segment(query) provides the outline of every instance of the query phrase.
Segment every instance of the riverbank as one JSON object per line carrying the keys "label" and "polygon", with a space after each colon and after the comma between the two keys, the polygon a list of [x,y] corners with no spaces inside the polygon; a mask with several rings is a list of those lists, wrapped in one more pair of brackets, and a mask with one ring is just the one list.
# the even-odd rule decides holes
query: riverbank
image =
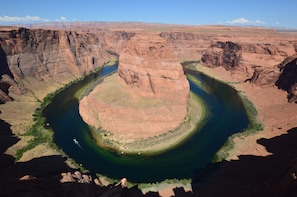
{"label": "riverbank", "polygon": [[[27,146],[29,140],[33,138],[32,136],[27,136],[26,134],[34,124],[33,114],[34,114],[36,109],[40,107],[42,101],[50,92],[54,92],[58,89],[62,87],[74,79],[64,79],[59,82],[53,82],[45,81],[42,83],[36,79],[32,78],[28,78],[23,82],[26,87],[31,88],[26,94],[21,95],[13,94],[9,95],[14,98],[14,102],[8,102],[2,105],[1,106],[1,110],[0,119],[1,119],[10,125],[10,129],[11,135],[16,137],[19,139],[17,143],[7,148],[7,149],[4,153],[11,156],[15,157],[17,151]],[[61,155],[58,151],[50,148],[47,143],[43,143],[31,149],[26,151],[18,161],[19,162],[26,162],[36,158],[55,155]]]}
{"label": "riverbank", "polygon": [[[275,87],[262,88],[243,82],[245,80],[244,76],[239,75],[235,75],[221,68],[213,68],[211,69],[198,65],[196,69],[210,76],[228,83],[248,98],[253,103],[257,110],[259,120],[263,123],[264,127],[263,131],[258,132],[248,136],[234,137],[233,139],[233,149],[228,151],[227,160],[238,160],[240,155],[249,155],[266,156],[271,154],[263,146],[256,142],[263,137],[267,139],[287,133],[290,128],[295,127],[297,118],[296,115],[296,105],[287,102],[286,97],[286,92],[279,90]],[[25,131],[25,129],[30,127],[34,123],[31,115],[40,103],[30,97],[26,96],[27,100],[26,101],[19,99],[1,106],[1,119],[3,119],[11,125],[11,129],[16,136],[20,136],[22,140],[7,149],[5,153],[13,155],[16,149],[20,147],[27,142],[29,138],[25,136],[21,136]],[[55,150],[51,151],[47,145],[43,144],[25,153],[20,161],[28,161],[34,158],[59,154]],[[163,188],[158,186],[158,190],[161,195],[165,192],[162,190],[172,191],[173,186]],[[44,90],[45,93],[48,89],[55,90],[60,84],[51,84],[50,88]]]}
{"label": "riverbank", "polygon": [[[58,82],[44,80],[42,84],[38,79],[32,78],[27,78],[22,82],[24,87],[28,87],[26,94],[15,94],[11,93],[10,96],[15,100],[12,102],[8,102],[2,105],[1,108],[0,118],[8,124],[11,135],[17,138],[18,142],[10,147],[7,148],[5,154],[15,157],[17,162],[26,162],[36,158],[57,155],[66,156],[58,147],[53,147],[52,131],[45,127],[44,118],[42,115],[42,111],[46,105],[50,102],[53,97],[61,91],[80,80],[84,80],[86,76],[79,76],[81,77],[63,78]],[[102,66],[108,67],[116,64],[118,59],[112,59]],[[66,160],[66,162],[70,167],[75,168],[74,162],[70,159]],[[99,67],[89,74],[92,75],[96,75],[96,73],[101,72],[102,67]],[[79,90],[76,95],[76,96],[80,94],[81,90]]]}
{"label": "riverbank", "polygon": [[[241,156],[253,156],[264,157],[272,155],[266,148],[257,141],[261,139],[271,139],[288,133],[289,130],[297,126],[297,113],[296,115],[297,105],[292,103],[288,103],[287,98],[287,92],[278,89],[274,86],[262,88],[248,83],[244,83],[246,76],[242,73],[230,72],[221,67],[213,68],[208,68],[197,63],[194,69],[207,75],[230,85],[240,92],[241,95],[246,97],[253,105],[257,111],[257,119],[263,126],[263,130],[256,132],[251,132],[239,134],[229,138],[229,146],[224,153],[225,159],[227,163],[232,162],[239,162]],[[230,170],[228,167],[220,169],[220,172],[213,174],[205,184],[212,184],[208,187],[206,187],[205,192],[207,195],[209,190],[218,190],[217,196],[221,194],[220,192],[225,191],[224,184],[237,185],[236,183],[239,179],[227,177],[225,176],[230,174]],[[176,188],[174,186],[165,188],[160,187],[158,191],[161,196],[169,196],[173,195],[172,188]],[[243,168],[238,170],[238,177],[249,177],[249,175],[244,173],[250,173],[250,171]],[[193,182],[191,186],[192,192],[190,190],[189,193],[193,193],[193,191],[201,189],[201,186],[197,188]],[[203,190],[200,195],[203,195]]]}
{"label": "riverbank", "polygon": [[180,124],[179,127],[174,130],[152,137],[129,140],[121,138],[108,132],[100,131],[94,130],[96,129],[91,129],[94,138],[99,146],[113,150],[121,154],[154,154],[164,152],[175,147],[193,135],[197,128],[203,125],[204,121],[207,116],[207,111],[206,107],[201,99],[192,93],[191,92],[189,100],[188,109],[187,108],[188,113],[183,123]]}
{"label": "riverbank", "polygon": [[240,155],[268,156],[272,154],[267,151],[265,147],[257,142],[258,140],[263,138],[268,139],[287,133],[288,130],[296,126],[297,118],[296,109],[297,111],[297,105],[292,103],[288,103],[287,98],[287,93],[273,86],[263,88],[249,83],[245,83],[246,76],[241,73],[226,71],[223,67],[212,68],[208,68],[199,64],[196,64],[195,69],[207,75],[224,82],[232,86],[250,101],[254,106],[257,111],[257,119],[263,126],[263,130],[251,133],[244,133],[240,135],[232,137],[229,139],[233,147],[229,149],[224,159],[229,161],[234,160],[238,160]]}

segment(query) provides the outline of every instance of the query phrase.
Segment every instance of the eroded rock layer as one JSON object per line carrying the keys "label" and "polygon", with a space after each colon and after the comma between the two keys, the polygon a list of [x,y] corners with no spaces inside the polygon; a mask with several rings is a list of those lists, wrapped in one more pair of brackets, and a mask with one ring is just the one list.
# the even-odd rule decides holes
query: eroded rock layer
{"label": "eroded rock layer", "polygon": [[[9,93],[20,94],[27,93],[26,89],[31,90],[28,92],[35,92],[44,88],[38,84],[52,84],[53,82],[62,83],[66,83],[91,72],[100,67],[108,61],[122,49],[122,46],[133,33],[119,32],[115,31],[111,32],[101,32],[96,34],[92,33],[58,30],[29,29],[23,28],[0,28],[0,102],[4,102],[14,99],[10,97]],[[21,88],[18,84],[22,84]]]}
{"label": "eroded rock layer", "polygon": [[166,41],[157,34],[138,34],[129,40],[120,55],[119,62],[118,75],[109,77],[89,94],[81,100],[79,108],[81,116],[85,122],[98,128],[100,127],[104,130],[119,134],[124,138],[139,138],[155,136],[176,128],[184,121],[187,113],[187,107],[189,92],[189,85],[183,71],[182,67],[173,51]]}

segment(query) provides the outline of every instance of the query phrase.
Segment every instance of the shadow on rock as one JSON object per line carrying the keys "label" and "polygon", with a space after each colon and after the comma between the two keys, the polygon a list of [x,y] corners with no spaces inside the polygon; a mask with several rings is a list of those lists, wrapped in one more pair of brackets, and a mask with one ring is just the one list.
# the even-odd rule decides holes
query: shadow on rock
{"label": "shadow on rock", "polygon": [[5,151],[11,146],[15,144],[19,141],[19,139],[13,135],[11,129],[10,130],[11,125],[4,121],[0,119],[0,158],[0,170],[5,167],[14,163],[14,157],[13,157],[9,155],[5,154]]}
{"label": "shadow on rock", "polygon": [[[249,155],[243,155],[239,156],[239,160],[224,161],[210,165],[206,170],[197,170],[193,178],[192,187],[192,192],[186,191],[181,187],[173,188],[173,192],[175,197],[206,196],[297,196],[297,160],[293,161],[297,156],[297,128],[292,128],[285,134],[269,139],[259,139],[258,143],[264,146],[271,154],[265,157]],[[96,176],[91,174],[84,174],[69,167],[65,162],[66,159],[59,155],[36,158],[26,162],[20,162],[14,163],[14,157],[5,154],[6,149],[18,142],[19,138],[14,137],[10,129],[10,125],[4,121],[0,120],[1,129],[0,134],[1,141],[0,146],[1,155],[0,170],[0,196],[85,196],[120,197],[124,196],[135,197],[141,196],[152,197],[158,197],[161,195],[157,192],[149,192],[144,195],[137,186],[128,189],[120,184],[114,184],[107,186],[103,186]]]}
{"label": "shadow on rock", "polygon": [[[193,196],[296,196],[297,194],[296,186],[293,191],[284,184],[275,185],[276,182],[280,181],[279,178],[288,167],[292,166],[292,162],[297,156],[297,128],[293,128],[288,130],[288,134],[284,134],[270,139],[259,139],[257,142],[265,147],[271,155],[265,157],[249,155],[243,155],[239,156],[239,160],[224,161],[213,165],[214,166],[218,166],[218,169],[211,173],[203,180],[199,182],[192,182]],[[273,183],[276,187],[271,187]],[[277,189],[278,193],[273,192]],[[195,175],[199,177],[199,174]]]}
{"label": "shadow on rock", "polygon": [[71,168],[65,163],[66,159],[59,155],[47,156],[36,158],[26,162],[15,162],[15,157],[5,154],[7,149],[18,142],[19,138],[15,137],[10,129],[11,125],[0,119],[0,166],[0,197],[21,196],[89,196],[124,196],[124,190],[121,186],[111,185],[107,187],[101,186],[99,181],[95,182],[96,177],[90,174],[83,174]]}

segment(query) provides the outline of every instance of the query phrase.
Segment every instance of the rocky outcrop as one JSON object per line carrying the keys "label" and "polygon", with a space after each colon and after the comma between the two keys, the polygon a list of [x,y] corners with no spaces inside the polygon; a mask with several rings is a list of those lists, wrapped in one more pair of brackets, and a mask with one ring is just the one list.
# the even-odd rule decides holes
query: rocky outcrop
{"label": "rocky outcrop", "polygon": [[168,99],[168,93],[174,92],[176,91],[177,95],[186,95],[181,97],[186,99],[186,96],[189,92],[189,87],[181,65],[170,47],[166,42],[166,41],[157,35],[153,35],[148,41],[148,35],[137,35],[128,42],[120,55],[118,73],[120,77],[124,80],[127,85],[139,88],[134,92],[137,94],[143,94],[147,96],[159,97]]}
{"label": "rocky outcrop", "polygon": [[229,42],[217,42],[211,45],[204,53],[201,59],[204,64],[210,67],[214,67],[221,66],[225,68],[226,70],[230,70],[235,68],[238,67],[241,60],[241,53],[242,53],[240,45],[236,44],[232,42],[228,41]]}
{"label": "rocky outcrop", "polygon": [[208,49],[204,51],[201,60],[202,64],[209,67],[216,67],[221,66],[237,75],[246,76],[245,81],[248,81],[255,85],[263,87],[276,85],[280,88],[289,92],[292,86],[295,82],[293,77],[295,74],[294,67],[296,55],[293,55],[295,51],[296,45],[294,42],[273,44],[271,43],[258,43],[242,42],[234,43],[230,41],[223,42],[219,41],[218,42],[212,43]]}
{"label": "rocky outcrop", "polygon": [[[290,54],[294,52],[291,49],[295,48],[293,43],[292,47],[288,46],[288,50],[283,50],[282,46],[273,45],[268,43],[264,44],[256,44],[245,44],[243,48],[244,48],[244,53],[246,58],[245,63],[248,63],[254,71],[253,75],[250,79],[246,80],[249,81],[253,84],[263,87],[268,86],[273,86],[281,75],[282,71],[281,67],[289,60],[283,60],[291,57]],[[252,57],[253,52],[255,57]]]}
{"label": "rocky outcrop", "polygon": [[50,174],[45,176],[39,177],[34,176],[30,175],[25,175],[19,178],[20,179],[15,178],[7,177],[0,179],[1,187],[0,192],[1,196],[71,196],[75,197],[86,196],[93,197],[97,196],[106,197],[118,197],[130,195],[133,195],[132,191],[128,191],[128,188],[126,186],[127,179],[123,178],[122,180],[117,183],[107,185],[103,185],[97,177],[92,175],[88,173],[83,173],[79,171],[73,172],[63,172],[59,175],[54,175]]}
{"label": "rocky outcrop", "polygon": [[276,83],[276,84],[279,88],[289,92],[291,88],[297,81],[296,77],[297,75],[297,54],[294,55],[289,57],[285,59],[282,63],[277,66],[280,70],[281,74],[279,77],[279,78]]}
{"label": "rocky outcrop", "polygon": [[273,86],[275,82],[276,82],[279,77],[280,73],[279,69],[278,69],[275,67],[265,69],[261,67],[257,67],[253,68],[255,69],[252,77],[251,78],[246,80],[246,81],[250,81],[251,83],[262,87],[269,86]]}
{"label": "rocky outcrop", "polygon": [[[74,23],[72,24],[58,24],[62,27],[56,27],[57,23],[47,27],[58,30],[29,29],[23,28],[2,29],[0,32],[0,56],[1,74],[7,74],[19,85],[18,81],[30,77],[37,79],[42,82],[54,80],[60,83],[63,79],[70,80],[90,71],[108,61],[110,54],[119,55],[127,40],[134,36],[137,31],[136,26],[142,24],[126,24],[122,30],[117,24],[101,23],[84,24]],[[296,46],[296,42],[292,42],[295,38],[288,35],[284,36],[273,31],[262,29],[253,29],[233,27],[181,27],[173,26],[174,30],[169,27],[168,31],[161,32],[160,36],[166,40],[171,46],[179,62],[191,60],[197,60],[201,58],[205,64],[212,67],[220,65],[229,70],[240,69],[245,78],[251,78],[255,69],[264,71],[263,76],[269,75],[271,79],[267,80],[260,75],[255,82],[256,85],[271,84],[274,79],[274,75],[278,73],[278,69],[272,67],[279,64],[287,57],[292,55]],[[11,85],[2,83],[1,87],[8,88],[8,90],[1,89],[2,98],[10,98],[8,91],[13,91]],[[17,87],[15,92],[21,92],[27,88]],[[143,29],[149,28],[143,24]],[[41,26],[37,28],[45,28]],[[70,31],[74,29],[77,31]]]}
{"label": "rocky outcrop", "polygon": [[[23,94],[28,86],[23,87],[19,85],[31,78],[37,79],[39,84],[54,81],[63,84],[63,78],[70,80],[100,66],[112,54],[120,54],[127,40],[133,36],[141,24],[132,24],[132,30],[126,31],[122,24],[112,24],[117,30],[105,30],[106,26],[85,23],[83,28],[79,26],[73,31],[73,26],[63,25],[59,30],[32,30],[21,28],[0,31],[0,100],[5,101],[14,100],[10,96],[11,92]],[[225,67],[238,75],[242,75],[244,79],[248,78],[254,84],[258,86],[270,86],[275,84],[280,88],[288,92],[288,98],[290,102],[296,102],[296,84],[295,77],[296,57],[291,56],[297,51],[296,33],[278,33],[274,31],[255,28],[221,27],[191,27],[185,26],[179,27],[175,26],[170,29],[162,24],[156,27],[149,24],[149,28],[142,28],[141,31],[148,29],[150,31],[162,28],[165,32],[161,32],[161,37],[167,40],[167,44],[170,44],[179,61],[200,59],[205,51],[210,55],[205,60]],[[162,96],[157,90],[158,85],[148,86],[148,79],[152,79],[152,72],[142,71],[145,75],[128,74],[133,68],[123,69],[121,77],[107,79],[102,83],[116,82],[111,84],[101,91],[97,96],[105,101],[120,97],[120,100],[114,100],[112,104],[93,102],[98,104],[89,108],[92,112],[97,113],[96,107],[100,106],[103,111],[109,119],[111,125],[115,125],[115,119],[117,115],[128,122],[128,126],[135,124],[140,126],[139,120],[144,117],[148,120],[153,117],[158,124],[150,124],[150,129],[155,126],[162,125],[162,121],[168,121],[164,115],[166,110],[174,114],[178,114],[177,110],[173,111],[170,102],[162,108],[148,108],[145,112],[134,110],[138,107],[143,107],[143,103],[149,103],[153,106],[160,106],[168,101],[154,99]],[[1,183],[1,192],[5,196],[12,196],[18,192],[22,195],[54,195],[58,196],[62,194],[60,179],[63,175],[63,187],[68,188],[72,196],[82,196],[89,185],[97,187],[93,183],[84,185],[79,183],[89,179],[77,179],[77,175],[70,173],[62,174],[58,173],[58,182],[56,176],[54,185],[50,184],[47,177],[43,179],[29,176],[13,181],[7,176],[3,176]],[[283,177],[269,188],[276,188],[269,195],[295,195],[296,185],[296,166],[294,161],[294,168],[285,172]],[[129,112],[125,106],[133,106],[136,107]],[[20,115],[12,110],[13,116]],[[50,189],[50,193],[44,193],[46,189]],[[118,107],[118,102],[122,102],[122,106]],[[134,120],[129,119],[130,115],[133,116]],[[90,120],[97,124],[98,120]],[[119,92],[124,93],[121,98]],[[236,51],[237,45],[241,48]],[[170,96],[175,99],[175,94]],[[129,94],[134,93],[134,97]]]}
{"label": "rocky outcrop", "polygon": [[246,80],[246,81],[250,81],[250,83],[263,87],[276,85],[278,88],[284,90],[288,92],[288,101],[291,102],[296,102],[297,100],[297,93],[296,89],[297,85],[297,78],[296,80],[297,72],[297,55],[295,54],[286,58],[279,64],[272,67],[266,68],[261,67],[263,66],[254,67],[254,72],[252,77]]}
{"label": "rocky outcrop", "polygon": [[294,55],[289,57],[285,59],[282,63],[278,65],[278,69],[279,68],[281,73],[275,84],[278,88],[282,89],[288,92],[288,101],[291,102],[296,102],[297,100],[297,93],[296,89],[297,85],[297,77],[296,79],[297,73],[297,54]]}
{"label": "rocky outcrop", "polygon": [[13,100],[9,95],[8,97],[9,89],[14,92],[18,94],[21,94],[25,92],[25,90],[21,90],[17,83],[7,74],[2,74],[4,75],[0,76],[0,101],[3,102],[11,101]]}
{"label": "rocky outcrop", "polygon": [[125,139],[137,139],[155,136],[174,129],[179,126],[186,116],[189,92],[189,85],[182,68],[171,48],[166,41],[157,34],[139,34],[129,40],[120,55],[119,62],[118,75],[107,78],[103,83],[98,86],[87,96],[80,101],[79,110],[82,117],[85,122],[98,128],[115,133]]}
{"label": "rocky outcrop", "polygon": [[[41,82],[57,81],[59,83],[72,80],[83,75],[93,71],[97,68],[101,66],[110,59],[111,55],[116,55],[116,52],[121,50],[123,43],[129,38],[130,34],[122,32],[113,32],[108,34],[108,32],[101,32],[100,34],[88,33],[78,33],[73,31],[55,30],[30,29],[22,28],[15,28],[10,30],[4,30],[0,31],[0,61],[2,80],[0,81],[0,92],[2,101],[7,101],[9,97],[9,93],[13,88],[16,93],[24,93],[25,88],[18,87],[16,82],[26,79],[34,78]],[[3,80],[4,74],[12,79],[10,84]],[[112,54],[107,50],[116,51]],[[117,38],[113,42],[111,38]]]}

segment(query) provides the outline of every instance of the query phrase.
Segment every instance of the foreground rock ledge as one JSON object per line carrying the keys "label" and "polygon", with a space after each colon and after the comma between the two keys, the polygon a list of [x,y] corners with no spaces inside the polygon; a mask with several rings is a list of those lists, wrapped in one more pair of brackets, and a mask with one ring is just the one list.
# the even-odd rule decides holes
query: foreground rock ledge
{"label": "foreground rock ledge", "polygon": [[120,55],[118,73],[108,77],[99,85],[94,88],[89,95],[80,100],[79,109],[80,114],[86,123],[98,129],[101,129],[114,136],[120,141],[132,141],[137,139],[146,138],[159,135],[175,129],[184,121],[187,115],[187,108],[189,97],[189,84],[184,74],[183,69],[176,56],[166,41],[157,34],[146,34],[137,34],[129,40]]}

